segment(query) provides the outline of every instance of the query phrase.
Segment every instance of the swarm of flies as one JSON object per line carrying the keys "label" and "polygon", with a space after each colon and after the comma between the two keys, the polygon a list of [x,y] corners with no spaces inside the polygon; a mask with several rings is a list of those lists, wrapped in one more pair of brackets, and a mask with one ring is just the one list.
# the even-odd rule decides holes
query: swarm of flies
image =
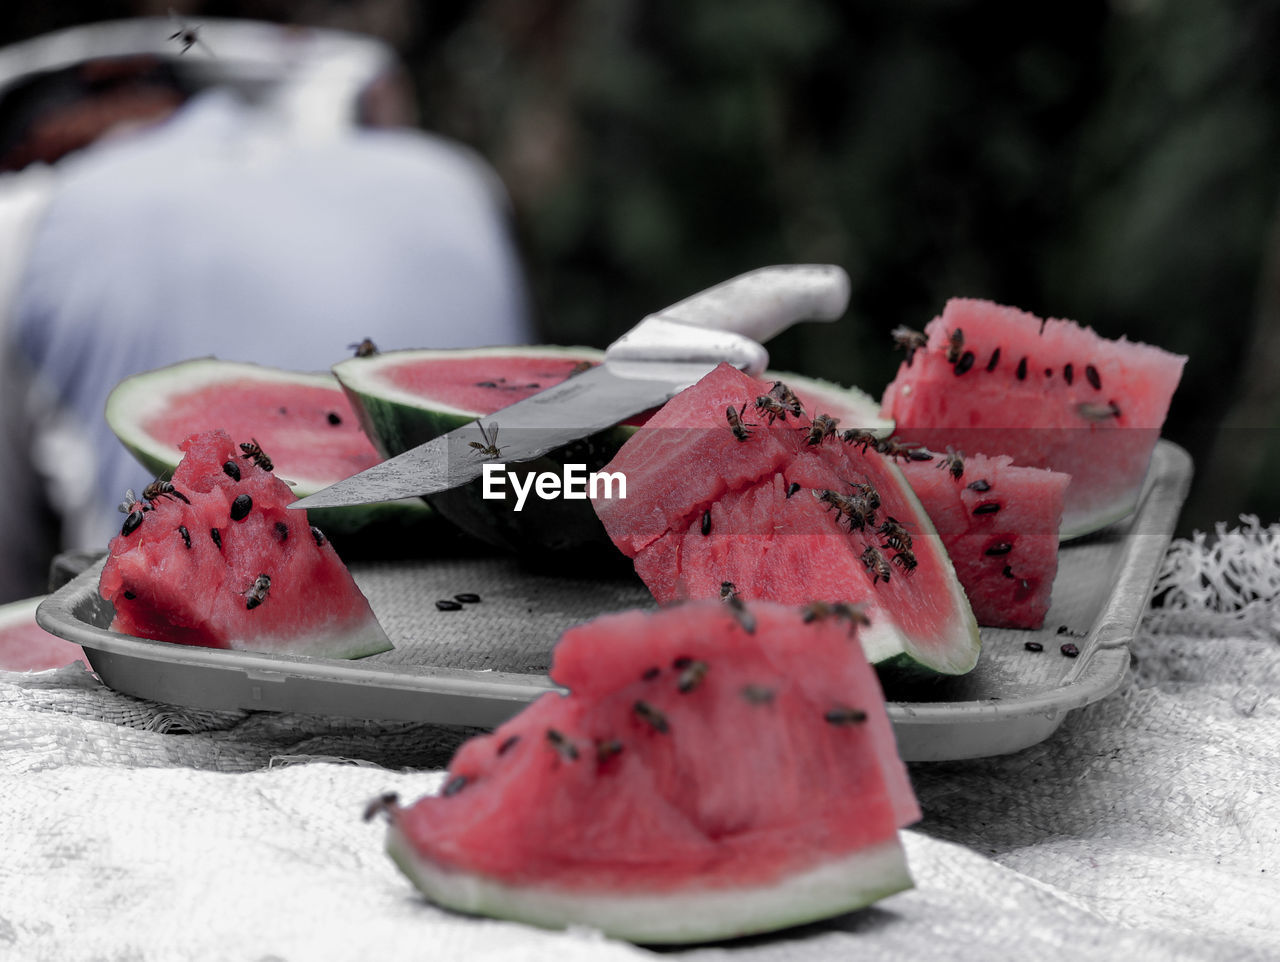
{"label": "swarm of flies", "polygon": [[756,425],[751,422],[745,422],[743,418],[748,402],[744,402],[740,409],[736,409],[730,404],[726,409],[726,418],[731,431],[736,440],[740,442],[746,441],[751,435],[749,428]]}
{"label": "swarm of flies", "polygon": [[767,394],[759,396],[755,399],[755,409],[768,419],[768,423],[772,425],[776,419],[781,418],[784,422],[788,414],[798,418],[803,414],[803,405],[789,387],[780,381],[775,381]]}
{"label": "swarm of flies", "polygon": [[906,365],[910,366],[913,360],[915,352],[925,347],[927,343],[927,337],[924,333],[910,328],[904,325],[899,325],[890,332],[896,346],[906,352]]}
{"label": "swarm of flies", "polygon": [[799,429],[807,434],[806,444],[812,446],[821,444],[825,439],[836,435],[838,420],[824,413],[819,413],[812,420],[810,427]]}
{"label": "swarm of flies", "polygon": [[475,449],[484,457],[495,458],[500,456],[502,450],[497,444],[499,425],[495,422],[488,427],[478,420],[477,425],[484,443],[473,441],[468,442],[469,447]]}

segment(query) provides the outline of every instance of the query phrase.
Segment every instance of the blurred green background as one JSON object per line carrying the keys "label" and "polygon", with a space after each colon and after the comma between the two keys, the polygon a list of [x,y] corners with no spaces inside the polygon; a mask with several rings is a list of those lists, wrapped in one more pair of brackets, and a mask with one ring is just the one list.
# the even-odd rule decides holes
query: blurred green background
{"label": "blurred green background", "polygon": [[600,0],[124,2],[8,4],[0,11],[0,42],[7,43],[75,23],[178,10],[197,24],[200,16],[246,17],[353,29],[380,36],[399,51],[417,93],[422,126],[473,145],[495,165],[509,190],[544,340],[602,346],[645,314],[736,273],[773,262],[833,262],[846,267],[854,281],[850,314],[839,326],[801,326],[771,343],[775,365],[881,392],[897,367],[888,332],[899,323],[922,328],[950,296],[978,296],[1089,324],[1105,336],[1144,340],[1191,357],[1164,432],[1196,458],[1197,476],[1180,534],[1252,511],[1268,522],[1280,518],[1280,438],[1274,428],[1280,409],[1280,0],[1127,0],[1060,3],[852,0]]}

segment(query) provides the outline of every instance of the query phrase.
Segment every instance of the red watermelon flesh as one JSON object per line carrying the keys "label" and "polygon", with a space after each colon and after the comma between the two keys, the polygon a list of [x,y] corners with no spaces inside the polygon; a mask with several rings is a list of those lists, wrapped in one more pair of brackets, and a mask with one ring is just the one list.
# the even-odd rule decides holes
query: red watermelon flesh
{"label": "red watermelon flesh", "polygon": [[112,630],[139,637],[210,647],[352,659],[390,649],[390,644],[344,564],[319,529],[311,528],[305,512],[286,510],[296,498],[289,486],[245,453],[225,431],[199,433],[181,443],[184,455],[171,480],[175,493],[134,505],[119,534],[109,542],[109,555],[100,579],[100,594],[115,606]]}
{"label": "red watermelon flesh", "polygon": [[1040,318],[1018,309],[976,299],[952,299],[926,327],[927,343],[904,362],[883,396],[883,414],[896,422],[897,435],[941,452],[949,445],[968,453],[1009,454],[1016,463],[1071,474],[1061,532],[1064,539],[1088,533],[1129,514],[1135,507],[1148,464],[1187,358],[1142,343],[1106,339],[1072,321]]}
{"label": "red watermelon flesh", "polygon": [[209,430],[224,430],[235,438],[256,439],[282,477],[291,480],[306,494],[372,466],[382,459],[360,426],[358,417],[336,378],[326,373],[307,373],[201,357],[125,379],[107,401],[107,420],[124,443],[147,465],[160,472],[169,469],[178,445],[190,435]]}
{"label": "red watermelon flesh", "polygon": [[35,611],[43,597],[34,597],[0,605],[0,670],[21,672],[46,670],[66,666],[78,661],[87,666],[87,659],[81,647],[44,630],[35,620]]}
{"label": "red watermelon flesh", "polygon": [[[878,663],[910,663],[951,675],[966,672],[976,663],[980,643],[974,618],[942,543],[896,464],[874,450],[829,437],[815,445],[808,444],[809,415],[773,423],[750,412],[744,418],[757,422],[744,442],[734,438],[725,412],[766,393],[771,386],[724,364],[663,407],[628,441],[605,470],[626,475],[627,498],[592,502],[605,528],[659,602],[719,597],[724,582],[731,582],[739,597],[801,604],[816,600],[862,603],[872,624],[860,634],[869,659]],[[824,491],[851,496],[854,484],[871,484],[882,503],[857,529],[818,497]],[[879,528],[892,518],[907,526],[913,538],[909,554],[887,548]]]}
{"label": "red watermelon flesh", "polygon": [[980,626],[1040,629],[1048,609],[1058,564],[1059,531],[1069,476],[1055,471],[1014,465],[1008,456],[990,457],[976,455],[962,457],[955,463],[960,477],[955,476],[947,461],[904,463],[903,470],[941,537]]}
{"label": "red watermelon flesh", "polygon": [[858,647],[855,626],[843,618],[807,619],[800,610],[767,603],[747,604],[739,612],[715,601],[607,615],[568,631],[555,649],[551,677],[570,691],[545,695],[492,733],[466,742],[452,762],[442,792],[406,808],[390,805],[389,852],[428,897],[454,908],[552,926],[582,924],[637,941],[693,941],[761,931],[841,912],[911,885],[896,832],[920,814],[896,746],[877,679]]}

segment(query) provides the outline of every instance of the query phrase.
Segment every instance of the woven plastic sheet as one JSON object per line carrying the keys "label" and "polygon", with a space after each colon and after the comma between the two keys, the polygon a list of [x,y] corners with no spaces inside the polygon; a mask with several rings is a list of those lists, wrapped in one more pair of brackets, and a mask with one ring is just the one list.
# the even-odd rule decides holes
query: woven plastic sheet
{"label": "woven plastic sheet", "polygon": [[[90,674],[75,668],[34,675],[0,674],[0,824],[6,856],[0,869],[0,957],[7,959],[543,959],[636,959],[658,954],[581,931],[561,933],[457,916],[422,901],[382,852],[383,827],[359,817],[370,797],[392,790],[408,800],[440,788],[440,767],[466,731],[419,725],[376,725],[288,715],[176,711],[106,690]],[[1048,741],[1008,757],[911,766],[925,819],[904,835],[916,888],[824,923],[734,943],[663,951],[662,957],[761,960],[850,959],[1275,959],[1280,948],[1280,808],[1273,801],[1280,774],[1280,645],[1262,630],[1203,632],[1206,613],[1229,626],[1244,608],[1278,604],[1268,586],[1280,570],[1276,531],[1246,520],[1234,531],[1250,543],[1251,588],[1234,601],[1215,594],[1185,608],[1166,605],[1133,642],[1134,667],[1118,694],[1074,713]],[[1166,595],[1202,584],[1220,538],[1175,543],[1158,583]]]}

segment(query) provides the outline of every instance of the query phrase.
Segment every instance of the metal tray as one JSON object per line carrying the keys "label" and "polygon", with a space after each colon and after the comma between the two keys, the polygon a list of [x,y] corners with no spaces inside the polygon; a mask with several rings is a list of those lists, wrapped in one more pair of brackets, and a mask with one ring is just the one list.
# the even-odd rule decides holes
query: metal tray
{"label": "metal tray", "polygon": [[[41,603],[36,618],[45,629],[82,646],[100,680],[119,692],[188,708],[296,712],[364,719],[494,727],[554,685],[546,675],[552,647],[565,628],[604,612],[654,604],[645,587],[633,577],[598,578],[551,576],[502,557],[352,564],[351,570],[397,648],[356,662],[197,648],[141,639],[109,631],[113,608],[96,593],[101,561],[84,571]],[[1047,739],[1070,711],[1105,697],[1119,687],[1129,663],[1128,643],[1136,631],[1191,480],[1192,464],[1186,451],[1162,439],[1155,449],[1139,508],[1132,516],[1090,537],[1063,545],[1046,626],[1038,631],[983,629],[983,652],[973,673],[906,686],[888,682],[885,693],[902,758],[912,762],[1009,754]],[[461,592],[476,592],[483,599],[458,611],[438,611],[434,601]],[[1059,648],[1069,641],[1079,648],[1078,658],[1064,657]],[[1027,651],[1026,641],[1041,641],[1042,652]]]}

